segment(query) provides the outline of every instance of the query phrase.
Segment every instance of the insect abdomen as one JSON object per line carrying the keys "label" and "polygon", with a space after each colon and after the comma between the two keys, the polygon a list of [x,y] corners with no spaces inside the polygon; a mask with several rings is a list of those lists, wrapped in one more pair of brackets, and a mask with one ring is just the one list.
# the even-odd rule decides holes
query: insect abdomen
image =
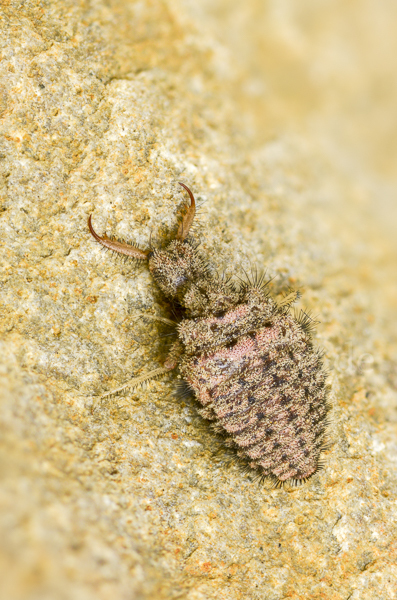
{"label": "insect abdomen", "polygon": [[[240,336],[232,346],[220,345],[211,352],[204,352],[183,358],[180,367],[181,372],[205,409],[205,415],[216,422],[240,456],[248,460],[251,467],[258,469],[263,476],[272,476],[281,482],[291,479],[300,480],[308,478],[318,469],[320,452],[323,446],[327,409],[325,386],[325,376],[319,356],[313,349],[309,336],[289,313],[276,311],[271,322],[253,332]],[[202,319],[189,329],[192,339],[203,338],[213,323],[211,319]],[[239,305],[223,318],[227,329],[235,314],[236,322],[245,314],[244,305]]]}

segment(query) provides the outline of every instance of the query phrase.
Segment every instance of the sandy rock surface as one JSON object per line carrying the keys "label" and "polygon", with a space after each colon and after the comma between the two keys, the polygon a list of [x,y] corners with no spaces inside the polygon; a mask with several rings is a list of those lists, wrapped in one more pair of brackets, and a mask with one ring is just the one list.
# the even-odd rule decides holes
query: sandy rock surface
{"label": "sandy rock surface", "polygon": [[[395,312],[397,274],[395,140],[396,67],[395,6],[391,1],[356,3],[271,2],[224,0],[215,2],[68,0],[8,1],[0,5],[0,215],[1,229],[0,358],[0,587],[6,600],[257,599],[369,600],[397,598],[397,359]],[[169,329],[156,322],[136,318],[140,313],[172,317],[143,264],[121,261],[101,250],[88,234],[86,223],[91,212],[96,229],[145,247],[167,240],[177,226],[178,213],[186,201],[177,180],[191,186],[202,208],[194,233],[215,269],[242,276],[255,265],[269,271],[275,295],[292,286],[302,290],[300,306],[319,318],[315,343],[325,348],[333,405],[332,448],[324,454],[325,469],[297,490],[270,490],[256,483],[217,451],[217,440],[195,411],[194,403],[176,399],[174,374],[123,397],[99,399],[99,394],[123,384],[129,377],[161,365],[167,351]]]}

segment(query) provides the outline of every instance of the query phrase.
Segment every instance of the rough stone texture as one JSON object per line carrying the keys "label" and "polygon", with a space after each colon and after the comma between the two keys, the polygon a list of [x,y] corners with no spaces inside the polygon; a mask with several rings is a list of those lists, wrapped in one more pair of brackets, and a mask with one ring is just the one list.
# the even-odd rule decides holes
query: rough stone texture
{"label": "rough stone texture", "polygon": [[[1,2],[0,162],[1,234],[1,439],[0,534],[2,596],[8,600],[172,598],[373,600],[397,598],[397,476],[396,262],[395,153],[397,85],[395,75],[397,50],[395,1],[330,2],[263,0],[205,2],[88,0],[14,0]],[[190,185],[205,204],[196,232],[217,268],[239,273],[255,264],[267,267],[274,280],[275,294],[292,283],[303,291],[302,304],[320,319],[316,341],[326,349],[334,405],[333,448],[326,454],[326,468],[304,487],[294,491],[264,489],[217,455],[214,437],[189,403],[176,400],[172,375],[124,398],[98,400],[94,395],[118,386],[133,374],[160,364],[168,346],[157,323],[131,320],[139,312],[170,316],[144,265],[123,264],[100,250],[87,233],[86,218],[92,211],[98,232],[104,230],[144,246],[163,239],[176,225],[176,212],[184,200],[175,182],[178,178]]]}

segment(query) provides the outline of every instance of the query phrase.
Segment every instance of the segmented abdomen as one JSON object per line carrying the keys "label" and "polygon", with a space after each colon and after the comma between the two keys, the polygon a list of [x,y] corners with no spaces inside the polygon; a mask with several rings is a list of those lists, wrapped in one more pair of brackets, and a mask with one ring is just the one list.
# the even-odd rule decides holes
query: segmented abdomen
{"label": "segmented abdomen", "polygon": [[[310,477],[318,469],[320,453],[323,447],[328,408],[326,400],[325,381],[326,377],[319,353],[314,351],[309,336],[292,315],[279,311],[266,325],[248,334],[234,339],[228,344],[208,352],[189,356],[185,355],[180,364],[181,373],[196,394],[198,401],[205,407],[200,412],[207,418],[216,422],[217,428],[225,434],[230,444],[235,447],[239,456],[247,459],[250,466],[257,469],[265,476],[272,476],[281,482],[291,479],[300,480]],[[197,331],[193,331],[191,320],[189,326],[191,335],[196,338],[207,327],[206,318],[196,321]],[[213,324],[213,316],[209,321]]]}

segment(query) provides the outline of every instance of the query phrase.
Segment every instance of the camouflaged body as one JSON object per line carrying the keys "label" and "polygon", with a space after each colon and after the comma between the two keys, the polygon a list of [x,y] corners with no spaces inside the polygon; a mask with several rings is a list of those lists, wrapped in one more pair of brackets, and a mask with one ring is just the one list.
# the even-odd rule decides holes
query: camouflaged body
{"label": "camouflaged body", "polygon": [[200,414],[213,422],[216,430],[224,435],[226,445],[235,448],[238,456],[248,461],[248,465],[265,477],[272,477],[278,485],[288,480],[303,481],[318,471],[320,454],[324,446],[328,407],[326,396],[326,376],[319,352],[313,348],[310,332],[307,327],[291,314],[289,305],[279,305],[268,294],[264,286],[247,284],[236,288],[210,272],[202,256],[188,240],[183,241],[173,240],[165,250],[155,250],[149,254],[149,269],[159,286],[167,297],[181,307],[184,317],[177,327],[178,338],[171,350],[167,360],[172,369],[175,364],[203,407]]}

